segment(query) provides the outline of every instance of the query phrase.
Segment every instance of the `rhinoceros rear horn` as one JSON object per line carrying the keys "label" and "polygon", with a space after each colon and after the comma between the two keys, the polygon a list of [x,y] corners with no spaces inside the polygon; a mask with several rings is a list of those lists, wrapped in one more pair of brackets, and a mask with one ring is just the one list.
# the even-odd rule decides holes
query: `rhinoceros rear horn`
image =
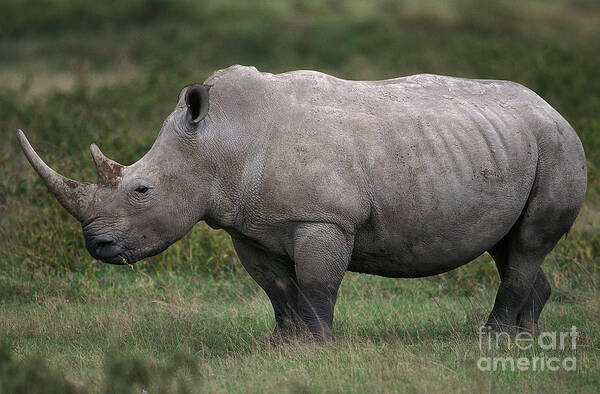
{"label": "rhinoceros rear horn", "polygon": [[90,146],[92,157],[96,167],[98,178],[97,184],[108,185],[113,185],[118,183],[121,179],[124,166],[106,157],[101,151],[95,143]]}
{"label": "rhinoceros rear horn", "polygon": [[92,184],[76,181],[62,176],[52,169],[39,157],[30,144],[22,130],[18,130],[17,137],[23,151],[29,162],[44,182],[48,189],[65,209],[78,220],[83,223],[86,219],[86,212],[91,202],[96,190],[97,186]]}
{"label": "rhinoceros rear horn", "polygon": [[188,86],[185,96],[185,100],[188,110],[188,118],[191,124],[198,124],[208,113],[209,107],[209,93],[210,85],[198,84]]}

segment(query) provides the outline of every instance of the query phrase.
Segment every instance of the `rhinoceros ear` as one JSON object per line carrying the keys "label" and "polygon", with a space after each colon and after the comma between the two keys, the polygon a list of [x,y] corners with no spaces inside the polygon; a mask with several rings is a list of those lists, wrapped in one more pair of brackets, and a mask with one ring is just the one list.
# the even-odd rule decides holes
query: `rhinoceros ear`
{"label": "rhinoceros ear", "polygon": [[197,124],[208,114],[209,106],[209,93],[210,85],[199,84],[195,84],[188,87],[185,94],[185,102],[187,106],[187,119],[192,124]]}

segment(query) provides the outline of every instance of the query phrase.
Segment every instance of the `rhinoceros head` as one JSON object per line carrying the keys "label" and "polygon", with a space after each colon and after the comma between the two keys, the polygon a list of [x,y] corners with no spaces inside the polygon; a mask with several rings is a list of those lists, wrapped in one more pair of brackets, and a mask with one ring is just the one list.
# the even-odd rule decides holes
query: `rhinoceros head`
{"label": "rhinoceros head", "polygon": [[90,148],[98,176],[95,184],[72,180],[61,175],[49,167],[36,153],[21,130],[16,133],[27,159],[62,206],[81,223],[88,251],[95,258],[111,264],[133,263],[149,256],[159,253],[180,238],[200,220],[207,209],[210,180],[210,166],[193,159],[197,155],[202,133],[207,126],[205,118],[208,112],[208,85],[196,84],[185,87],[180,94],[177,106],[165,121],[157,139],[150,150],[137,162],[126,167],[106,157],[94,143]]}

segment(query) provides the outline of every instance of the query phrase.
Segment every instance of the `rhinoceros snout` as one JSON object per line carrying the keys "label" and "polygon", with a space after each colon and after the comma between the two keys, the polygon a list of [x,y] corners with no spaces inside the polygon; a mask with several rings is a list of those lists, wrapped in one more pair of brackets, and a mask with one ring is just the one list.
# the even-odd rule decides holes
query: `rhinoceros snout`
{"label": "rhinoceros snout", "polygon": [[115,264],[125,264],[126,261],[122,254],[124,250],[113,240],[107,237],[90,235],[86,234],[85,236],[86,240],[86,247],[91,256],[106,263]]}

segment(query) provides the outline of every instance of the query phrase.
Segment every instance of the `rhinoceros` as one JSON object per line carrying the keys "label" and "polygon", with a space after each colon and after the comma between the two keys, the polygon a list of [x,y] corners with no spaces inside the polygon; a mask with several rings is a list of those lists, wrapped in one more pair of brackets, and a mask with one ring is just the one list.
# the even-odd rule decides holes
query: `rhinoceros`
{"label": "rhinoceros", "polygon": [[295,71],[278,74],[262,72],[253,67],[235,66],[214,72],[205,82],[184,86],[174,111],[167,117],[152,148],[138,161],[128,167],[110,160],[93,143],[90,150],[99,176],[94,184],[70,180],[48,167],[35,152],[20,129],[17,137],[30,163],[62,206],[81,223],[88,252],[95,258],[111,264],[131,264],[168,248],[200,221],[229,233],[242,264],[271,300],[276,325],[268,340],[296,338],[302,333],[315,341],[331,340],[334,309],[339,286],[346,270],[389,277],[421,277],[439,274],[466,264],[487,251],[493,257],[501,279],[494,306],[485,326],[491,331],[537,330],[538,318],[552,290],[540,266],[545,257],[570,229],[582,205],[587,185],[586,163],[581,142],[570,124],[542,98],[520,84],[508,81],[467,79],[425,74],[378,81],[348,81],[315,71]]}

